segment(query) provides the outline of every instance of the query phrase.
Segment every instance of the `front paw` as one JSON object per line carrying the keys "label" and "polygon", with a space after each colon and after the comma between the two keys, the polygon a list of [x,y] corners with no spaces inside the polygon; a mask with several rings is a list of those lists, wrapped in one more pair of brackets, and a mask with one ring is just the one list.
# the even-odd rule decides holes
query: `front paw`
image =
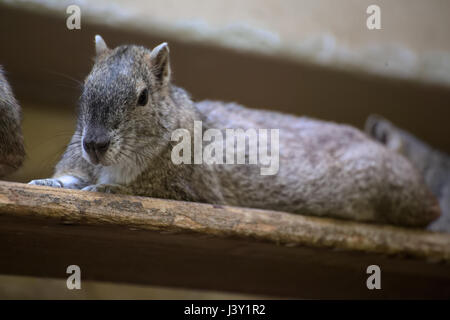
{"label": "front paw", "polygon": [[28,184],[33,185],[46,186],[58,188],[62,188],[63,186],[61,182],[59,180],[50,178],[48,179],[39,179],[30,181]]}
{"label": "front paw", "polygon": [[114,194],[119,193],[125,193],[122,186],[118,185],[110,184],[96,184],[94,185],[90,185],[83,188],[82,190],[85,191],[99,192],[106,193]]}

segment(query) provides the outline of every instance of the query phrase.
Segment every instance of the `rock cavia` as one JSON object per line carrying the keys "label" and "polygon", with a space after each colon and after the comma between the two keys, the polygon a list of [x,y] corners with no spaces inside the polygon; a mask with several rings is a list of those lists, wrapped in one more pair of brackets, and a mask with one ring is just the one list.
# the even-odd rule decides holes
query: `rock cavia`
{"label": "rock cavia", "polygon": [[[423,182],[421,176],[405,158],[371,139],[360,131],[349,126],[273,112],[249,109],[233,103],[205,101],[193,102],[186,91],[172,84],[168,46],[165,42],[151,50],[135,45],[124,45],[110,50],[101,37],[96,35],[96,59],[92,70],[85,80],[80,100],[79,116],[75,133],[51,179],[32,180],[31,184],[113,193],[117,193],[276,210],[303,214],[418,227],[424,227],[440,215],[437,202]],[[225,133],[225,129],[279,129],[279,169],[275,175],[261,175],[262,164],[249,165],[211,164],[175,164],[170,156],[175,143],[171,138],[176,129],[183,128],[193,136],[195,120],[202,121],[203,131],[213,128]],[[246,160],[250,157],[246,149]]]}

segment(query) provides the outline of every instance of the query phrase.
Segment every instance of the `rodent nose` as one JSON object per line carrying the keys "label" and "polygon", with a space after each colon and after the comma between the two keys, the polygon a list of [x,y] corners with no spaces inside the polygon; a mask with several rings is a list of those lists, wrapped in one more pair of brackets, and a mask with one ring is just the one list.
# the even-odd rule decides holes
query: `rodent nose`
{"label": "rodent nose", "polygon": [[83,141],[83,146],[85,150],[88,154],[93,155],[97,157],[103,155],[107,150],[110,144],[110,140],[108,138],[92,139],[86,139],[86,137]]}
{"label": "rodent nose", "polygon": [[109,146],[110,142],[110,141],[108,138],[107,140],[105,139],[106,140],[97,141],[96,145],[95,143],[95,148],[97,152],[102,154],[106,152]]}

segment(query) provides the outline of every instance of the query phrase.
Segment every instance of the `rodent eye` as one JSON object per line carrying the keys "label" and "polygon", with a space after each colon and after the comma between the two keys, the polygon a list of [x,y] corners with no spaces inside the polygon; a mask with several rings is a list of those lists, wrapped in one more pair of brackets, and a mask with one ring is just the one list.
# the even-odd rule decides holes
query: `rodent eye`
{"label": "rodent eye", "polygon": [[148,100],[148,89],[146,88],[142,90],[139,96],[137,104],[139,106],[145,106],[147,104]]}

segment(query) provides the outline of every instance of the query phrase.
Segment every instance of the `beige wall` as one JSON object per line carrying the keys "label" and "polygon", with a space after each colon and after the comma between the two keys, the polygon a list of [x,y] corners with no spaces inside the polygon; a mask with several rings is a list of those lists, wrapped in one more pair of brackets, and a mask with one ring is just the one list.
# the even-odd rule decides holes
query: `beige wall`
{"label": "beige wall", "polygon": [[74,131],[76,118],[74,107],[66,107],[56,108],[43,105],[38,105],[24,102],[22,106],[23,119],[22,126],[25,141],[26,157],[24,164],[18,171],[6,178],[7,181],[28,182],[33,179],[47,177],[52,175],[54,167],[68,143]]}
{"label": "beige wall", "polygon": [[[100,4],[112,3],[129,8],[131,12],[146,17],[150,20],[174,23],[185,21],[193,21],[204,22],[211,27],[222,28],[231,23],[244,23],[256,28],[273,32],[279,35],[282,40],[294,42],[299,41],[314,34],[323,33],[333,34],[336,38],[352,47],[358,47],[373,43],[385,43],[394,42],[399,43],[418,51],[427,50],[443,50],[450,51],[450,21],[449,17],[450,7],[450,1],[444,0],[328,0],[189,0],[182,1],[172,0],[130,0],[126,1],[116,0],[111,1],[101,0],[91,1]],[[382,30],[371,32],[366,27],[366,8],[373,3],[379,5],[382,11]]]}
{"label": "beige wall", "polygon": [[156,286],[143,286],[120,284],[116,284],[105,282],[83,281],[81,285],[81,290],[68,290],[66,286],[66,279],[41,278],[20,276],[14,276],[0,275],[0,299],[159,299],[190,299],[194,300],[199,299],[223,299],[227,300],[238,299],[261,299],[265,298],[261,296],[219,292],[203,290],[194,290],[158,287]]}

